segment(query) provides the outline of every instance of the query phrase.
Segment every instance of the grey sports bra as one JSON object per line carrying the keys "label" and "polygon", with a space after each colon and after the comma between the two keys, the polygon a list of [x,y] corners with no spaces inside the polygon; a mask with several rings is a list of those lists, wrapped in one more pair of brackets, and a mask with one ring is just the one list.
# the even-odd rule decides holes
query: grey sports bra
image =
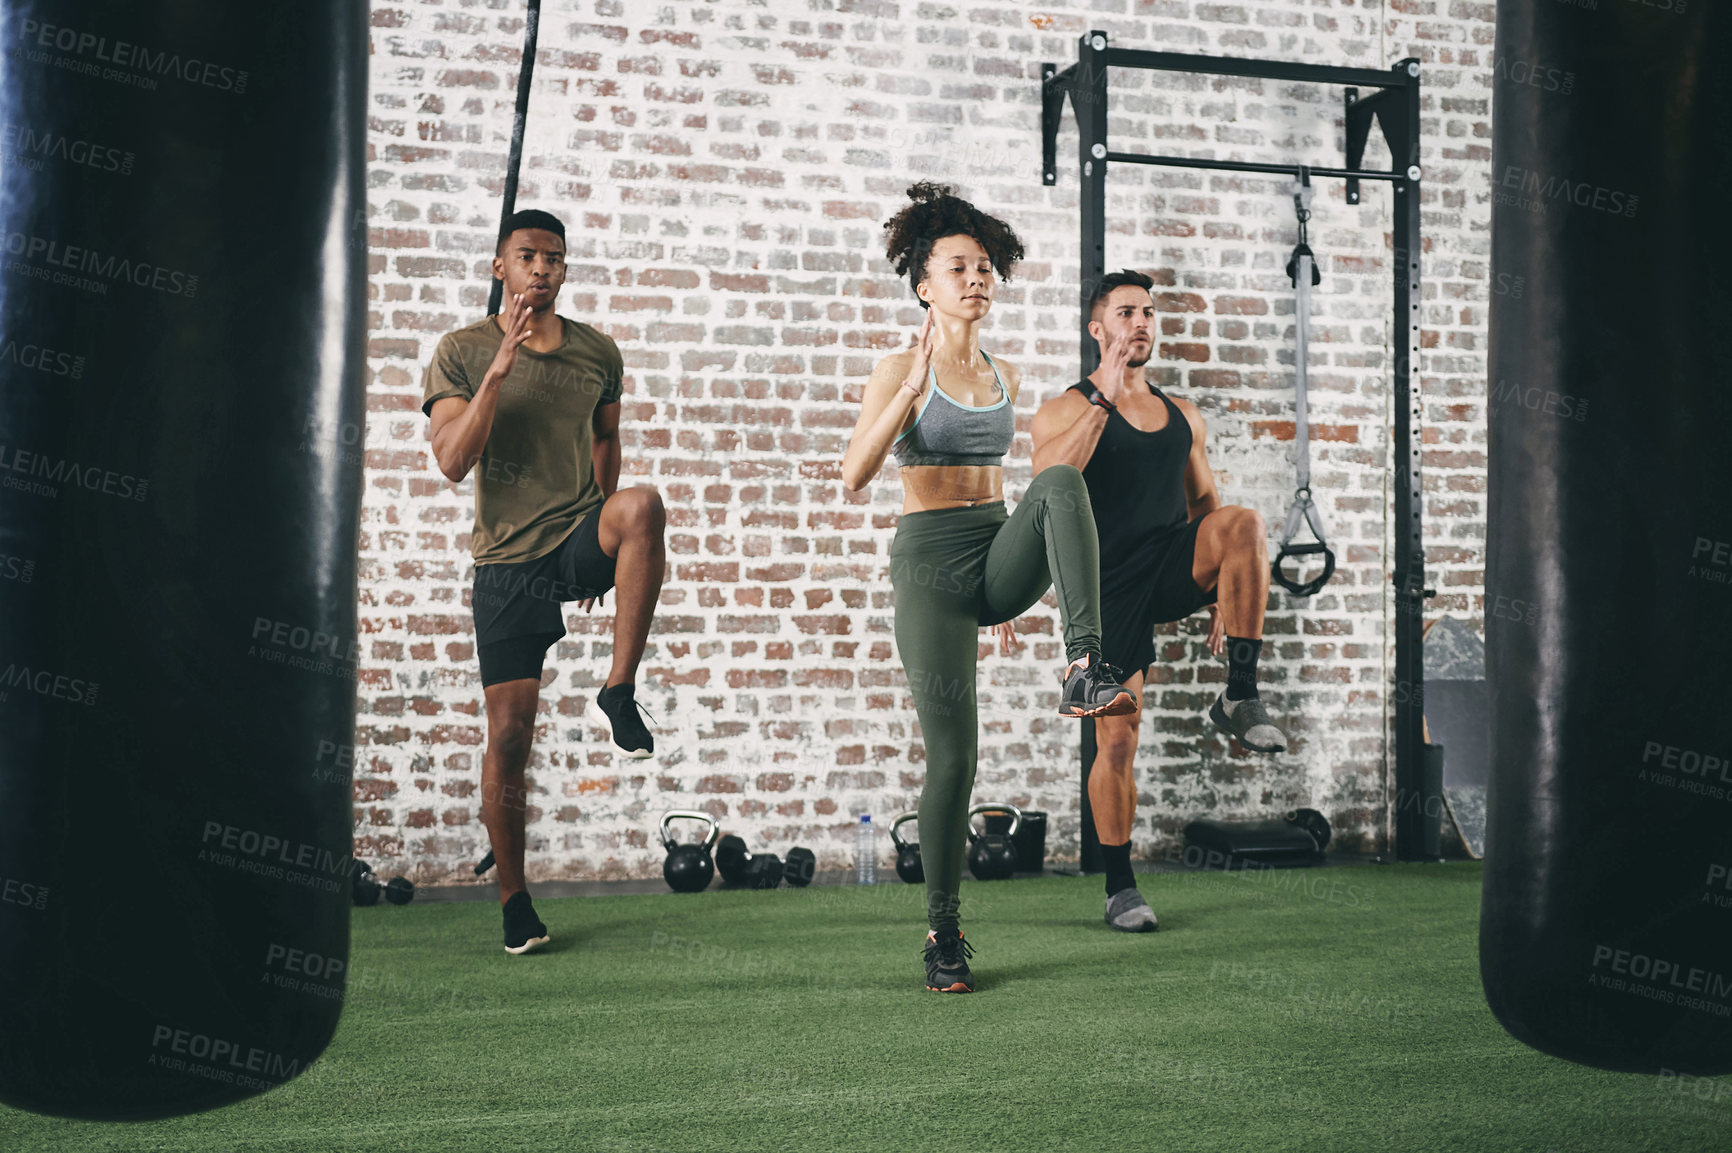
{"label": "grey sports bra", "polygon": [[[980,407],[960,404],[938,387],[935,370],[930,369],[930,388],[922,408],[913,425],[896,439],[891,448],[900,466],[1000,465],[1015,436],[1015,414],[995,362],[982,351],[993,370],[1001,398],[995,405]],[[934,394],[947,403],[935,403]]]}

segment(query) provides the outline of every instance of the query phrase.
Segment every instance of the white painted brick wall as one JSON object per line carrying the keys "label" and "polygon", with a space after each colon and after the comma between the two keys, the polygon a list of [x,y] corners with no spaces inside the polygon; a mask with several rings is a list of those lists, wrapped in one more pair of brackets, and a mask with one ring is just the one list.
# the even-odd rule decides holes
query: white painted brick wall
{"label": "white painted brick wall", "polygon": [[[912,333],[919,311],[882,257],[881,226],[913,179],[940,178],[1020,230],[1030,255],[993,310],[986,345],[1021,366],[1026,382],[1007,484],[1014,500],[1029,480],[1028,416],[1074,378],[1077,243],[1075,129],[1067,107],[1057,188],[1040,184],[1039,63],[1074,61],[1078,34],[1099,27],[1125,46],[1382,68],[1410,54],[1424,61],[1425,484],[1431,613],[1482,615],[1491,4],[1086,3],[727,0],[658,4],[547,0],[518,206],[550,208],[567,220],[570,270],[560,309],[612,333],[627,361],[623,483],[654,483],[669,503],[669,576],[640,680],[640,697],[665,723],[657,762],[617,762],[581,712],[606,670],[612,615],[568,611],[571,636],[552,650],[531,770],[530,878],[654,876],[662,857],[652,826],[667,807],[701,806],[758,848],[810,844],[831,867],[847,858],[853,813],[893,814],[916,804],[922,756],[892,639],[887,554],[902,493],[891,468],[861,497],[842,492],[837,467],[869,367]],[[472,488],[448,485],[431,465],[420,379],[438,335],[483,315],[522,34],[518,2],[375,4],[370,102],[371,366],[363,547],[357,854],[390,859],[423,881],[460,878],[487,847],[477,797],[484,722],[467,597]],[[1306,603],[1272,595],[1262,664],[1267,697],[1295,740],[1286,757],[1233,756],[1202,716],[1226,672],[1201,646],[1207,613],[1164,629],[1139,755],[1138,855],[1161,849],[1196,814],[1254,815],[1304,802],[1326,811],[1347,847],[1381,846],[1394,753],[1386,716],[1392,674],[1389,397],[1390,189],[1375,184],[1350,208],[1337,181],[1319,182],[1311,240],[1324,261],[1311,356],[1314,486],[1341,565],[1329,589]],[[1295,234],[1280,179],[1115,165],[1109,184],[1109,268],[1132,265],[1162,277],[1162,351],[1154,379],[1201,406],[1221,495],[1280,524],[1292,490],[1291,289],[1281,271]],[[1113,71],[1112,147],[1340,165],[1341,91],[1295,83]],[[1078,727],[1051,714],[1057,611],[1037,608],[1024,655],[981,660],[982,749],[976,794],[1048,811],[1050,856],[1076,855]],[[1387,163],[1376,135],[1367,163]]]}

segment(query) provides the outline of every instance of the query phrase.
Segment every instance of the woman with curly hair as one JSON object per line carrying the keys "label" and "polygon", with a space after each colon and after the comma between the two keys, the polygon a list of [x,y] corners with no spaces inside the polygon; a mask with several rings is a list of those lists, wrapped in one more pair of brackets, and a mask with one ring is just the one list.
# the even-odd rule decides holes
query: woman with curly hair
{"label": "woman with curly hair", "polygon": [[910,201],[886,224],[888,256],[899,275],[906,275],[926,315],[911,348],[880,360],[865,387],[862,405],[842,466],[844,486],[856,492],[871,482],[891,452],[897,456],[906,499],[890,554],[897,645],[922,728],[926,749],[926,777],[919,808],[920,841],[927,888],[926,987],[937,992],[972,992],[974,983],[959,922],[959,892],[978,742],[975,689],[978,628],[995,626],[1004,652],[1016,643],[1010,622],[1057,584],[1067,659],[1059,710],[1066,717],[1121,715],[1135,710],[1136,701],[1100,659],[1099,553],[1089,495],[1079,469],[1051,466],[1034,478],[1013,514],[1004,505],[1002,458],[1012,445],[1020,373],[1009,363],[987,355],[979,346],[979,328],[990,309],[997,283],[1024,253],[1011,227],[950,193],[950,187],[921,182],[909,189]]}

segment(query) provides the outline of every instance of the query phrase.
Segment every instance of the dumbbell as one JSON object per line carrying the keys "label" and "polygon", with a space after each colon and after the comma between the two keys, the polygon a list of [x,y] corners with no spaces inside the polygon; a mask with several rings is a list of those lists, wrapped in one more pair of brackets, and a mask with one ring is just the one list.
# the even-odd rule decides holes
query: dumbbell
{"label": "dumbbell", "polygon": [[784,879],[791,886],[802,887],[811,883],[815,870],[815,855],[811,850],[799,847],[791,849],[785,862],[774,854],[754,854],[749,851],[743,838],[731,834],[720,839],[714,862],[725,883],[756,889],[776,888]]}
{"label": "dumbbell", "polygon": [[[704,813],[687,810],[673,810],[664,814],[660,823],[660,834],[667,851],[663,869],[664,880],[677,892],[698,892],[708,887],[715,874],[715,866],[710,854],[719,833],[719,827],[713,818]],[[669,829],[670,822],[677,819],[691,819],[705,822],[709,827],[704,840],[696,844],[682,844],[675,841]]]}
{"label": "dumbbell", "polygon": [[[982,803],[971,807],[968,814],[970,824],[968,829],[969,845],[967,859],[970,871],[979,880],[1007,879],[1014,874],[1017,863],[1013,838],[1019,830],[1022,822],[1022,811],[1016,806],[1006,803]],[[972,823],[973,817],[984,812],[1005,812],[1012,816],[1011,830],[1003,834],[976,832]]]}
{"label": "dumbbell", "polygon": [[801,846],[790,849],[783,866],[783,878],[790,885],[796,887],[805,887],[811,883],[815,873],[816,860],[814,852]]}
{"label": "dumbbell", "polygon": [[388,903],[396,905],[405,905],[413,899],[414,883],[399,875],[382,884],[365,861],[355,860],[352,876],[352,904],[365,907],[376,905],[382,894]]}
{"label": "dumbbell", "polygon": [[910,811],[902,814],[894,819],[890,827],[890,837],[896,850],[895,872],[905,883],[920,884],[924,882],[924,872],[919,843],[906,843],[897,830],[903,823],[918,819],[918,813]]}
{"label": "dumbbell", "polygon": [[1285,820],[1311,833],[1317,844],[1320,853],[1331,840],[1331,828],[1325,816],[1317,810],[1309,808],[1300,808],[1285,813]]}
{"label": "dumbbell", "polygon": [[783,863],[775,854],[754,854],[749,851],[743,838],[731,834],[720,839],[716,854],[716,867],[726,884],[754,888],[774,888],[782,881]]}

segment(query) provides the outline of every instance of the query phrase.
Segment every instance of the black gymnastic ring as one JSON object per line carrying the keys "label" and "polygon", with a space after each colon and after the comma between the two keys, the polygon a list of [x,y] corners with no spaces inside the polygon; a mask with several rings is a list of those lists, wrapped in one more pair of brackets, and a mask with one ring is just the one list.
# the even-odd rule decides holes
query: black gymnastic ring
{"label": "black gymnastic ring", "polygon": [[[1326,585],[1335,570],[1335,556],[1325,543],[1319,541],[1300,544],[1284,543],[1272,565],[1272,578],[1295,596],[1306,597],[1314,595]],[[1281,570],[1282,563],[1289,557],[1311,555],[1321,553],[1323,557],[1324,567],[1320,575],[1302,584],[1287,578]]]}

